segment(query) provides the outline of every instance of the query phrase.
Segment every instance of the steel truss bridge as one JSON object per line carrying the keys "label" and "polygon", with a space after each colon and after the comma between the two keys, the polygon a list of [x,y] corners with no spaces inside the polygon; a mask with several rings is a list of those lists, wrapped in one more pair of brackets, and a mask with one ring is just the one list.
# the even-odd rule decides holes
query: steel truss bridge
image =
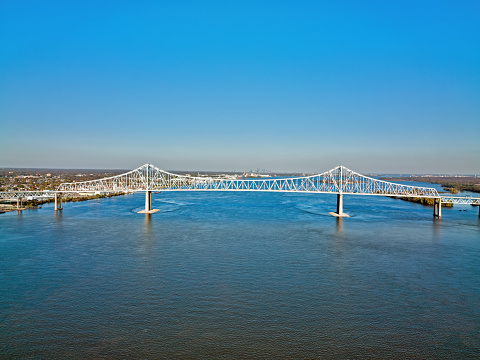
{"label": "steel truss bridge", "polygon": [[30,191],[0,192],[0,198],[14,199],[44,197],[55,197],[56,201],[55,209],[58,209],[57,199],[61,194],[96,193],[100,192],[109,193],[145,191],[146,195],[145,210],[141,213],[151,213],[159,210],[152,209],[151,193],[159,191],[256,191],[279,192],[317,193],[337,194],[337,212],[331,214],[337,216],[349,216],[343,213],[343,195],[367,195],[374,196],[430,198],[435,199],[434,216],[441,217],[441,204],[446,203],[480,205],[480,198],[447,196],[441,195],[434,188],[405,185],[375,179],[355,172],[343,166],[338,166],[333,169],[317,175],[298,177],[248,179],[237,179],[221,177],[197,177],[175,174],[162,170],[151,164],[146,164],[138,168],[123,174],[96,180],[70,183],[62,183],[55,191]]}

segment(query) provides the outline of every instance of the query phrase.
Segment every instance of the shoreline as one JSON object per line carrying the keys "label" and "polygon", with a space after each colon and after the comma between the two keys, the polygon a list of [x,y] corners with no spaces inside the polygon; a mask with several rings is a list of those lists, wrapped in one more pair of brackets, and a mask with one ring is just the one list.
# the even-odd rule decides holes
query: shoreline
{"label": "shoreline", "polygon": [[[15,204],[11,204],[15,202],[4,203],[0,203],[0,214],[15,211],[20,211],[34,209],[39,209],[42,205],[55,202],[55,198],[48,198],[50,199],[32,200],[26,200],[22,202],[22,207],[18,208]],[[121,192],[119,193],[110,193],[101,195],[81,196],[76,196],[62,197],[62,202],[78,202],[91,200],[105,198],[107,198],[124,195],[127,193]]]}
{"label": "shoreline", "polygon": [[462,191],[467,191],[475,193],[480,193],[480,179],[476,177],[468,176],[462,176],[464,177],[456,176],[412,176],[408,177],[382,177],[378,180],[400,182],[406,182],[411,181],[416,182],[420,182],[432,184],[439,185],[447,192],[452,194],[456,194]]}

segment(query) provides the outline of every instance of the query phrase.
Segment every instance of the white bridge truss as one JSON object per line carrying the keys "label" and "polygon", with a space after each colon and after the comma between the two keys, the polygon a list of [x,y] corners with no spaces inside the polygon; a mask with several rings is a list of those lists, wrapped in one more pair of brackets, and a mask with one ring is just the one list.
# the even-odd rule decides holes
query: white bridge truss
{"label": "white bridge truss", "polygon": [[282,178],[240,179],[234,179],[215,177],[196,177],[174,174],[160,169],[150,164],[146,164],[127,173],[107,178],[91,181],[68,183],[61,184],[57,191],[62,192],[78,192],[101,191],[105,192],[152,191],[259,191],[282,192],[321,193],[334,193],[338,194],[416,197],[442,198],[442,202],[450,202],[466,204],[480,203],[480,198],[442,197],[434,188],[410,186],[379,180],[359,174],[343,166],[339,166],[326,172],[311,176]]}
{"label": "white bridge truss", "polygon": [[298,177],[258,179],[236,179],[217,177],[197,177],[175,174],[162,170],[151,164],[146,164],[124,174],[96,180],[61,184],[56,191],[30,191],[0,192],[0,198],[54,197],[56,193],[115,192],[162,191],[258,191],[281,192],[316,193],[329,193],[351,195],[366,195],[400,197],[413,197],[440,198],[443,203],[472,204],[480,204],[480,198],[443,196],[438,193],[436,189],[427,187],[418,187],[387,182],[362,175],[342,166],[338,166],[331,170],[317,175]]}

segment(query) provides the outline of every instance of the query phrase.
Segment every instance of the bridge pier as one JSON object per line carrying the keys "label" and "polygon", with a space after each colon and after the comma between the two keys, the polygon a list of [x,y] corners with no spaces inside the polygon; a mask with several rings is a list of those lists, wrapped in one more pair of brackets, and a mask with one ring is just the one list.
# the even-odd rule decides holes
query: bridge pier
{"label": "bridge pier", "polygon": [[62,197],[61,193],[55,193],[55,204],[54,209],[55,211],[62,210],[63,210]]}
{"label": "bridge pier", "polygon": [[434,199],[434,203],[433,216],[436,217],[441,218],[441,198],[436,198]]}
{"label": "bridge pier", "polygon": [[151,214],[160,211],[160,209],[152,209],[152,191],[150,190],[146,190],[145,193],[145,210],[140,211],[137,213],[142,214]]}
{"label": "bridge pier", "polygon": [[24,208],[23,207],[23,198],[21,197],[17,197],[17,212],[21,212],[22,211],[26,209]]}
{"label": "bridge pier", "polygon": [[342,215],[343,213],[343,194],[337,194],[337,213],[338,215]]}
{"label": "bridge pier", "polygon": [[337,212],[330,212],[329,214],[336,217],[349,217],[349,215],[343,212],[343,195],[342,193],[338,193],[337,196]]}
{"label": "bridge pier", "polygon": [[152,192],[150,191],[146,191],[145,194],[145,211],[151,211],[152,209]]}

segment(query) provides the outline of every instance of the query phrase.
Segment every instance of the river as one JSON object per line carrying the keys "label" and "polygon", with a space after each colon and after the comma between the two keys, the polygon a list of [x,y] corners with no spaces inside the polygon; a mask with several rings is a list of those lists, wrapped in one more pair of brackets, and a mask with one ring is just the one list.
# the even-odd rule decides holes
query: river
{"label": "river", "polygon": [[442,219],[433,219],[432,208],[399,200],[373,196],[344,196],[344,210],[351,218],[337,219],[327,214],[337,208],[335,195],[231,192],[163,192],[154,196],[153,206],[162,210],[154,215],[138,215],[144,204],[144,194],[138,194],[65,204],[63,212],[54,215],[53,204],[44,205],[41,209],[0,214],[0,356],[9,359],[241,359],[299,359],[314,358],[337,359],[478,359],[480,355],[480,224],[477,208],[465,205],[442,209]]}

